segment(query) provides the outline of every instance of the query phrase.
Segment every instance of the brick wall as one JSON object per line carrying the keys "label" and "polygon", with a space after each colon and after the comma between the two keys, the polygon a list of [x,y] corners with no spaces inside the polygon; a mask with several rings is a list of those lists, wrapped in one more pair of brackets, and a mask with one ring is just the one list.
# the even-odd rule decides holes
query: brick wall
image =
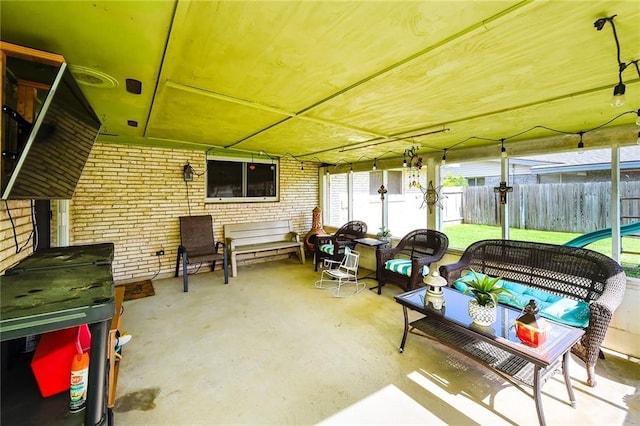
{"label": "brick wall", "polygon": [[217,241],[223,239],[223,224],[262,220],[291,219],[295,230],[303,236],[311,227],[312,211],[318,202],[318,170],[305,162],[305,170],[300,170],[300,162],[283,158],[280,163],[280,201],[271,203],[205,204],[205,175],[195,177],[193,182],[185,184],[182,177],[183,165],[189,162],[198,174],[204,172],[205,152],[183,150],[140,147],[95,143],[70,205],[70,243],[74,245],[101,242],[115,243],[114,280],[123,282],[153,277],[158,270],[157,250],[164,249],[166,254],[160,257],[160,276],[172,276],[179,243],[179,216],[187,215],[212,214],[214,223],[214,234]]}
{"label": "brick wall", "polygon": [[[10,200],[6,202],[2,201],[2,205],[0,209],[0,274],[33,252],[33,238],[31,234],[33,229],[31,215],[31,204],[29,200]],[[17,240],[17,246],[20,252],[16,254],[16,238]]]}

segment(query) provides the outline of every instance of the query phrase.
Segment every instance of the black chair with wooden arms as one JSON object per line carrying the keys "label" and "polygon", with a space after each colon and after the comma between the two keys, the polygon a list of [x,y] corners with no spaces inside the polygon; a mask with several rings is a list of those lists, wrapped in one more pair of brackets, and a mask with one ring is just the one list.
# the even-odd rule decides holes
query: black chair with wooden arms
{"label": "black chair with wooden arms", "polygon": [[431,263],[436,262],[442,259],[448,247],[448,238],[445,234],[438,231],[426,229],[417,229],[405,235],[395,248],[382,248],[376,251],[377,261],[376,278],[378,282],[378,294],[381,294],[382,287],[387,283],[392,283],[407,291],[423,286],[423,277],[427,274]]}
{"label": "black chair with wooden arms", "polygon": [[175,277],[178,277],[180,265],[182,262],[183,270],[183,282],[184,292],[188,292],[188,265],[205,262],[212,262],[212,271],[215,270],[216,262],[221,260],[223,265],[225,284],[228,284],[228,259],[226,245],[222,242],[215,242],[213,232],[211,215],[203,215],[199,216],[185,216],[179,217],[180,223],[180,230],[181,244],[178,249],[175,273]]}
{"label": "black chair with wooden arms", "polygon": [[323,263],[324,259],[329,259],[339,264],[345,256],[345,248],[348,247],[352,250],[354,250],[356,243],[352,240],[365,237],[367,232],[367,226],[365,222],[357,220],[347,222],[332,235],[324,236],[317,235],[315,243],[315,271],[318,271],[318,265]]}

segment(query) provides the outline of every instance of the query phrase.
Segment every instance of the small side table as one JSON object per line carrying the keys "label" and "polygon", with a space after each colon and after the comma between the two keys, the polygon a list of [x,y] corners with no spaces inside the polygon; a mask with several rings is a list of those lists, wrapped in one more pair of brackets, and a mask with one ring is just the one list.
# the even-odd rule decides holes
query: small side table
{"label": "small side table", "polygon": [[[390,244],[386,241],[382,241],[377,239],[371,238],[360,238],[358,239],[354,239],[353,241],[359,244],[371,247],[375,247],[376,251],[376,273],[377,271],[377,257],[378,259],[377,253],[380,249]],[[380,287],[379,282],[378,285],[370,288],[370,290],[376,289]],[[361,279],[367,279],[372,274],[368,274]],[[376,280],[377,282],[377,275]]]}

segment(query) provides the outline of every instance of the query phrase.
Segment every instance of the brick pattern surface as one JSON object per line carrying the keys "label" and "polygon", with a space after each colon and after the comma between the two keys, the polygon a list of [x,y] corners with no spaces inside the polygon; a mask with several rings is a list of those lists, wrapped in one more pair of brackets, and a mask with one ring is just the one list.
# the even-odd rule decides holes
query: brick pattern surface
{"label": "brick pattern surface", "polygon": [[[152,277],[158,270],[158,259],[154,252],[163,249],[166,255],[160,257],[160,276],[172,276],[180,240],[178,216],[187,215],[212,214],[214,223],[214,235],[217,241],[223,239],[223,224],[266,220],[291,219],[295,230],[302,236],[311,229],[312,211],[318,203],[318,166],[306,162],[304,170],[300,170],[300,163],[291,159],[280,159],[280,201],[264,203],[240,203],[218,204],[205,203],[205,152],[195,151],[116,145],[97,142],[94,146],[75,192],[70,208],[70,244],[83,244],[112,241],[115,245],[114,279],[120,283]],[[193,182],[185,183],[182,174],[183,166],[188,162],[193,166],[197,174]]]}
{"label": "brick pattern surface", "polygon": [[[0,208],[0,274],[33,252],[33,238],[31,235],[33,229],[31,215],[31,204],[29,200],[8,200],[6,203],[2,200],[2,208]],[[16,243],[20,252],[16,254]]]}

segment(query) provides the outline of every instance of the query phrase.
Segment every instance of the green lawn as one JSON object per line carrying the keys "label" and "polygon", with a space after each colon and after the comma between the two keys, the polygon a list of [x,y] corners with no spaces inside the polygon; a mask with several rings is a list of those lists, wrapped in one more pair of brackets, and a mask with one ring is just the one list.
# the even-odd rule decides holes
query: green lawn
{"label": "green lawn", "polygon": [[[465,224],[458,224],[445,226],[444,231],[449,238],[451,247],[463,249],[475,241],[486,239],[501,238],[501,228],[496,226]],[[561,245],[583,234],[520,229],[512,228],[510,231],[510,239],[515,240],[531,241],[542,242]],[[628,276],[640,278],[640,255],[626,253],[622,253],[622,257],[621,262]],[[611,257],[611,238],[607,238],[591,244],[585,247]],[[636,252],[640,252],[640,238],[627,236],[622,239],[623,250]]]}

